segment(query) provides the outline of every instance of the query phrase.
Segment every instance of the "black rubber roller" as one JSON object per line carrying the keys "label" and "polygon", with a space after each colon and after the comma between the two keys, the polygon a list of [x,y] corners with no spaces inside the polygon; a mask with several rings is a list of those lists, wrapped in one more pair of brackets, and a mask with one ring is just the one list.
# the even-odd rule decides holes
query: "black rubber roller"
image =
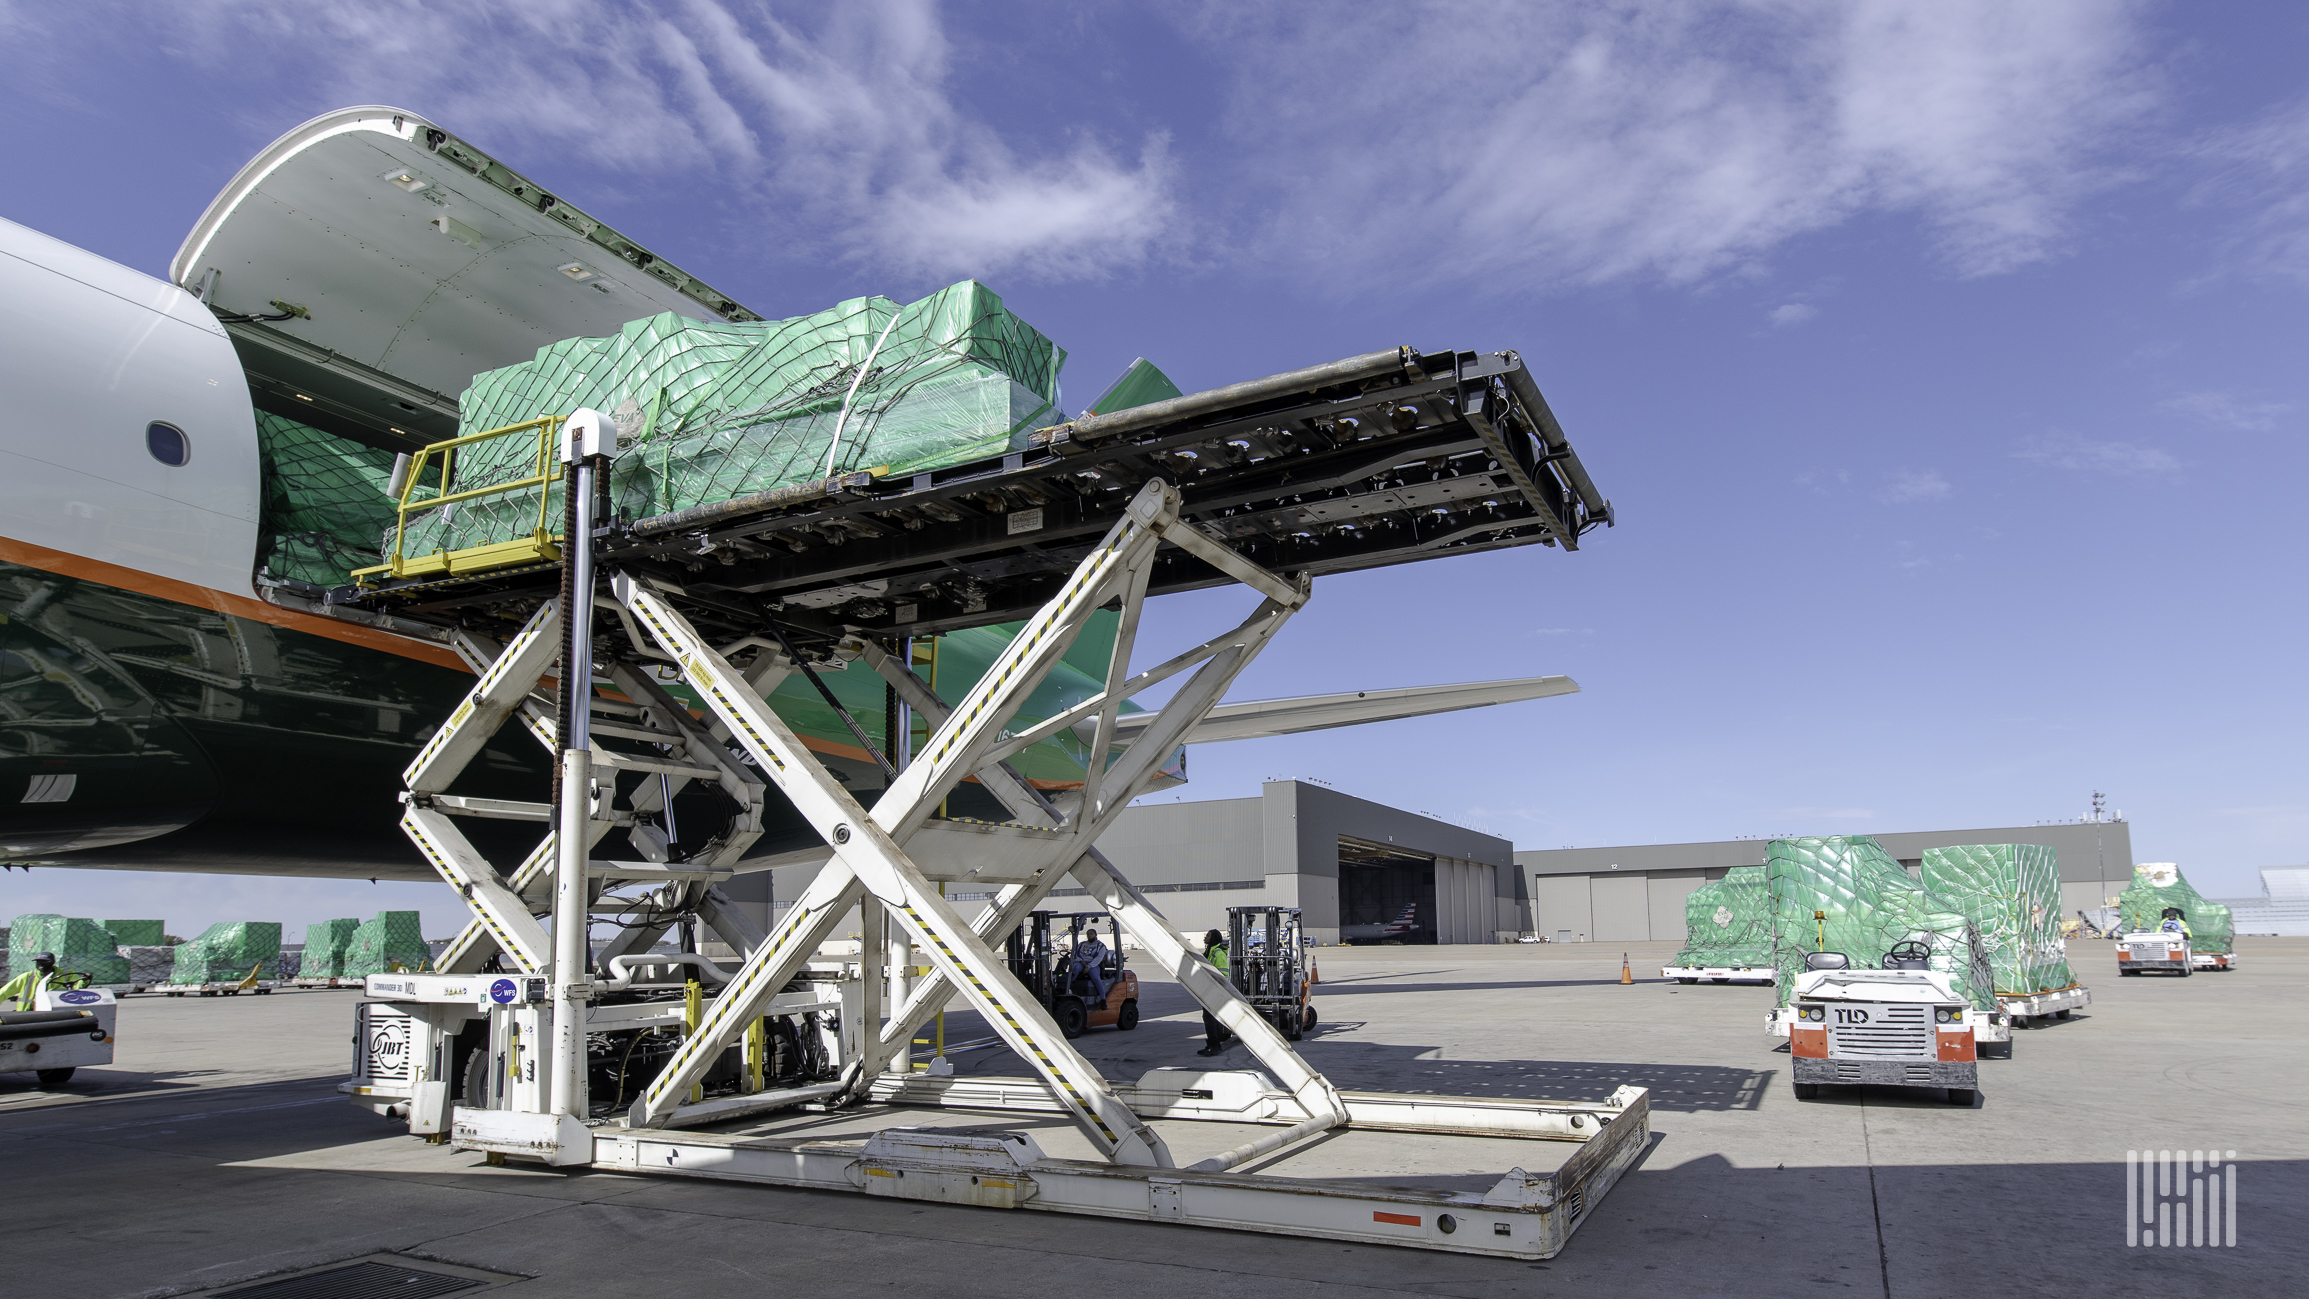
{"label": "black rubber roller", "polygon": [[101,1030],[89,1012],[68,1012],[14,1012],[0,1013],[0,1041],[12,1041],[64,1036]]}

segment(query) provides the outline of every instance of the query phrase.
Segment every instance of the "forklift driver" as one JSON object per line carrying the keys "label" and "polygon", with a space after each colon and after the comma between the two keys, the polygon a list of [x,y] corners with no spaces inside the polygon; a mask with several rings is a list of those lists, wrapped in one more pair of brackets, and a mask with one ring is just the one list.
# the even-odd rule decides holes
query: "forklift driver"
{"label": "forklift driver", "polygon": [[0,988],[0,1003],[14,998],[20,1011],[30,1011],[34,1009],[38,995],[49,986],[55,972],[56,959],[53,953],[41,952],[34,959],[35,969],[25,971]]}
{"label": "forklift driver", "polygon": [[1093,1004],[1103,1006],[1112,981],[1104,977],[1103,966],[1110,953],[1100,940],[1096,928],[1091,928],[1073,948],[1071,957],[1072,967],[1068,979],[1070,989],[1075,976],[1087,978],[1094,990]]}

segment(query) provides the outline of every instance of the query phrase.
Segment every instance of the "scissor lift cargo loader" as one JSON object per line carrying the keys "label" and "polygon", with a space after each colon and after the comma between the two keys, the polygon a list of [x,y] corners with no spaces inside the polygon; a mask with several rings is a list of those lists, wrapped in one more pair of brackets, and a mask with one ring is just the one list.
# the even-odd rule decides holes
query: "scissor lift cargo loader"
{"label": "scissor lift cargo loader", "polygon": [[[786,674],[813,670],[780,627],[729,639],[736,601],[700,599],[645,552],[607,547],[595,578],[595,495],[611,430],[603,416],[580,410],[563,428],[569,504],[560,588],[503,647],[461,633],[480,680],[409,768],[404,827],[476,915],[439,963],[449,974],[404,980],[410,1007],[441,1006],[434,1048],[474,1011],[491,1017],[488,1090],[445,1114],[456,1147],[547,1162],[1527,1257],[1549,1257],[1648,1144],[1647,1094],[1625,1086],[1604,1103],[1534,1102],[1341,1092],[1305,1062],[1094,845],[1127,804],[1153,784],[1182,743],[1311,593],[1311,571],[1281,576],[1244,553],[1274,536],[1274,520],[1231,530],[1205,510],[1194,519],[1144,443],[1113,459],[1048,447],[1036,464],[1137,465],[1139,482],[976,685],[951,706],[883,648],[872,628],[844,628],[818,650],[861,660],[931,724],[928,741],[892,778],[866,810],[765,701]],[[1485,480],[1432,496],[1490,516],[1452,524],[1474,549],[1539,540],[1573,546],[1581,529],[1609,517],[1513,355],[1436,357],[1390,352],[1170,403],[1172,446],[1287,446],[1291,420],[1324,419],[1324,437],[1364,454],[1358,474],[1415,458],[1442,484],[1450,456],[1473,457]],[[1078,1053],[993,948],[1068,874],[1259,1059],[1263,1072],[1156,1070],[1132,1085],[1113,1084]],[[632,923],[591,962],[585,921],[610,888],[654,885],[661,916],[686,908],[746,955],[709,1000],[693,995],[681,1046],[621,1113],[600,1115],[587,1092],[586,1041],[614,1008],[594,1003],[667,957],[645,954],[665,925]],[[1442,1191],[1241,1173],[1243,1166],[1348,1128],[1580,1142],[1553,1172],[1508,1171],[1483,1190]],[[746,863],[772,785],[823,840],[824,866],[766,935],[714,887]],[[896,1125],[846,1140],[761,1131],[763,1116],[796,1107],[888,1106],[895,1119],[938,1108],[1064,1116],[1092,1157],[1052,1158],[1031,1133]],[[714,781],[739,810],[715,844],[681,862],[600,862],[591,850],[615,825],[645,822],[682,781]],[[1249,586],[1263,599],[1243,623],[1144,673],[1128,670],[1147,594],[1223,581]],[[1035,1073],[1030,1079],[928,1077],[890,1070],[922,1025],[958,994]],[[493,733],[515,718],[558,754],[554,805],[458,798],[446,791]],[[795,997],[840,1007],[836,1077],[793,1087],[764,1087],[755,1054],[765,1016],[797,1013]],[[1012,734],[1020,707],[1101,607],[1121,611],[1101,693]],[[1063,729],[1089,728],[1084,784],[1052,798],[1016,774],[1005,759]],[[546,837],[518,866],[500,873],[456,827],[466,815],[549,821]],[[1261,1130],[1222,1152],[1180,1168],[1156,1122],[1240,1123]],[[540,676],[594,683],[596,609],[615,646],[606,676],[626,697],[602,718],[596,690],[562,688],[557,712],[536,692]],[[978,780],[1010,813],[1002,824],[940,820],[935,812],[966,778]],[[408,1087],[441,1114],[448,1061],[415,1047]],[[855,907],[866,932],[856,967],[824,962],[820,946]],[[1129,695],[1191,672],[1159,713],[1125,729],[1118,710]],[[965,921],[937,886],[963,880],[1000,889],[976,922]],[[756,1085],[704,1100],[700,1085],[742,1050]],[[908,957],[880,960],[883,949],[926,953],[931,973],[907,981]],[[676,680],[706,707],[703,721],[663,688]],[[652,774],[618,807],[618,772]],[[1024,469],[1016,454],[987,471],[996,480]],[[1255,476],[1262,455],[1233,461]]]}

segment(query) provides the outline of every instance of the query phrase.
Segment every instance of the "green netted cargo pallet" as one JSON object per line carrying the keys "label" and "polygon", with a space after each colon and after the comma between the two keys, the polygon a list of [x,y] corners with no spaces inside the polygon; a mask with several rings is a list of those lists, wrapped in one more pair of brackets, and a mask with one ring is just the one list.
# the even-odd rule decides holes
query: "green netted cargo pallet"
{"label": "green netted cargo pallet", "polygon": [[2057,853],[2047,845],[1965,845],[1928,849],[1921,856],[1921,882],[1938,900],[1965,915],[1977,928],[1994,974],[1996,992],[2006,996],[2027,996],[2070,988],[2078,982],[2065,959],[2065,946],[2060,934],[2061,908]]}
{"label": "green netted cargo pallet", "polygon": [[1821,950],[1844,953],[1854,968],[1879,968],[1890,948],[1904,941],[1918,941],[1930,948],[1929,968],[1950,973],[1955,993],[1980,1009],[1994,1009],[1994,979],[1976,929],[1965,916],[1933,896],[1873,839],[1862,835],[1771,841],[1765,869],[1772,911],[1777,992],[1785,1005],[1808,953]]}
{"label": "green netted cargo pallet", "polygon": [[117,945],[123,947],[161,945],[165,936],[165,923],[160,920],[108,920],[101,921],[102,926],[112,935]]}
{"label": "green netted cargo pallet", "polygon": [[[782,321],[705,323],[670,313],[631,322],[611,337],[569,339],[541,349],[530,362],[478,374],[460,400],[460,435],[508,427],[586,407],[612,413],[620,432],[609,481],[617,510],[642,519],[860,470],[899,475],[966,462],[1019,447],[1033,430],[1061,421],[1057,378],[1066,353],[1004,307],[999,294],[967,280],[909,305],[878,296],[850,300],[823,312]],[[399,553],[408,558],[519,540],[540,527],[537,487],[455,503],[411,516]],[[512,435],[457,450],[451,488],[462,493],[536,474],[537,439]],[[543,514],[549,531],[560,527],[559,486],[553,486]],[[391,554],[395,543],[389,528],[379,549]]]}
{"label": "green netted cargo pallet", "polygon": [[2180,907],[2190,932],[2192,951],[2213,954],[2228,954],[2234,951],[2234,925],[2230,907],[2204,898],[2188,884],[2175,863],[2137,864],[2133,884],[2120,895],[2118,905],[2122,926],[2128,931],[2151,931],[2161,927],[2164,908]]}
{"label": "green netted cargo pallet", "polygon": [[239,983],[256,970],[258,979],[277,979],[280,963],[282,926],[275,922],[222,922],[209,926],[200,936],[175,948],[175,958],[167,984],[181,986],[222,983]]}
{"label": "green netted cargo pallet", "polygon": [[431,952],[421,935],[420,913],[413,911],[383,911],[371,920],[361,924],[351,937],[343,962],[344,977],[362,977],[399,970],[415,971],[428,968]]}
{"label": "green netted cargo pallet", "polygon": [[392,453],[339,437],[263,410],[256,412],[262,484],[259,531],[258,568],[262,577],[275,582],[297,582],[323,588],[343,585],[350,570],[379,563],[378,538],[396,522],[395,502],[388,493],[396,456]]}
{"label": "green netted cargo pallet", "polygon": [[18,972],[34,969],[34,957],[43,951],[55,954],[58,973],[86,973],[93,984],[104,985],[129,983],[129,962],[117,953],[117,943],[112,934],[94,920],[50,914],[30,914],[16,917],[9,929],[9,968]]}
{"label": "green netted cargo pallet", "polygon": [[362,922],[355,918],[340,918],[308,925],[302,959],[297,974],[298,978],[347,978],[346,963],[348,950]]}
{"label": "green netted cargo pallet", "polygon": [[1687,942],[1672,963],[1680,968],[1733,967],[1767,968],[1773,966],[1773,950],[1770,899],[1764,867],[1732,867],[1723,879],[1702,884],[1687,897]]}

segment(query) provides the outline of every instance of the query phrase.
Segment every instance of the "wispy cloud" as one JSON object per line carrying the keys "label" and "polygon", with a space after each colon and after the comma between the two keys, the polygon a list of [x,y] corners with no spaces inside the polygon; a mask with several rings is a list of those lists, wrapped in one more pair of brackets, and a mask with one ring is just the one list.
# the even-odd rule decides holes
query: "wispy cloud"
{"label": "wispy cloud", "polygon": [[1768,320],[1776,327],[1786,327],[1800,324],[1819,314],[1817,308],[1804,303],[1788,303],[1775,308],[1768,314]]}
{"label": "wispy cloud", "polygon": [[2279,417],[2291,412],[2295,407],[2287,403],[2251,401],[2220,390],[2185,393],[2162,404],[2164,408],[2204,423],[2251,431],[2265,431],[2275,427]]}
{"label": "wispy cloud", "polygon": [[[936,6],[924,0],[833,5],[792,21],[763,4],[686,0],[663,4],[601,5],[555,0],[514,5],[439,5],[410,0],[282,6],[248,0],[193,0],[139,13],[133,25],[183,58],[236,69],[258,86],[303,82],[313,95],[343,103],[380,100],[410,107],[509,157],[570,153],[646,184],[680,172],[718,177],[764,215],[764,230],[890,271],[933,276],[1000,273],[1014,279],[1092,278],[1142,263],[1172,237],[1180,217],[1167,135],[1157,131],[1118,149],[1081,133],[1053,142],[1008,136],[972,111]],[[84,41],[95,23],[84,10],[69,21]]]}
{"label": "wispy cloud", "polygon": [[[1206,66],[1185,58],[1165,98],[1127,102],[1120,117],[1147,124],[1099,135],[1063,63],[1033,113],[988,104],[977,86],[1044,72],[991,58],[988,25],[1035,20],[974,11],[966,34],[931,0],[867,0],[808,7],[757,0],[530,0],[522,5],[408,0],[185,0],[165,6],[89,1],[3,9],[18,74],[77,84],[133,43],[245,85],[250,120],[337,102],[394,101],[432,116],[510,159],[581,156],[645,188],[675,175],[719,181],[766,242],[898,273],[1092,279],[1173,257],[1278,269],[1336,283],[1408,278],[1517,292],[1618,281],[1688,283],[1752,268],[1796,239],[1865,217],[1914,218],[1933,254],[1960,275],[1994,274],[2063,252],[2079,202],[2115,178],[2112,161],[2158,96],[2135,0],[1887,0],[1830,6],[1744,0],[1645,5],[1619,0],[1436,0],[1392,6],[1208,6],[1184,11]],[[1233,147],[1187,156],[1168,128],[1219,94]],[[2242,136],[2222,146],[2263,171],[2279,165],[2277,145]],[[1793,301],[1769,312],[1774,325],[1799,324],[1810,307]]]}
{"label": "wispy cloud", "polygon": [[1878,496],[1887,503],[1899,504],[1946,499],[1952,492],[1952,486],[1939,472],[1931,470],[1918,471],[1902,469],[1891,476],[1890,482]]}
{"label": "wispy cloud", "polygon": [[1266,248],[1277,256],[1431,277],[1476,248],[1494,285],[1518,289],[1638,278],[1684,283],[1740,267],[1794,238],[1869,213],[1911,213],[1926,222],[1936,253],[1960,274],[1990,274],[2058,254],[2070,239],[2073,204],[2110,178],[2102,159],[2155,98],[2134,6],[2058,0],[2019,6],[1985,0],[1847,5],[1520,3],[1500,0],[1420,7],[1209,7],[1198,25],[1212,51],[1238,68],[1232,118],[1255,175],[1282,177]]}
{"label": "wispy cloud", "polygon": [[2199,205],[2219,208],[2232,218],[2225,239],[2231,269],[2246,274],[2309,282],[2309,96],[2276,107],[2252,122],[2212,133],[2199,144],[2198,156],[2218,169],[2192,196]]}
{"label": "wispy cloud", "polygon": [[2138,443],[2093,441],[2074,434],[2054,433],[2026,440],[2013,454],[2017,458],[2059,469],[2095,471],[2124,475],[2140,475],[2173,472],[2181,463],[2165,451]]}

